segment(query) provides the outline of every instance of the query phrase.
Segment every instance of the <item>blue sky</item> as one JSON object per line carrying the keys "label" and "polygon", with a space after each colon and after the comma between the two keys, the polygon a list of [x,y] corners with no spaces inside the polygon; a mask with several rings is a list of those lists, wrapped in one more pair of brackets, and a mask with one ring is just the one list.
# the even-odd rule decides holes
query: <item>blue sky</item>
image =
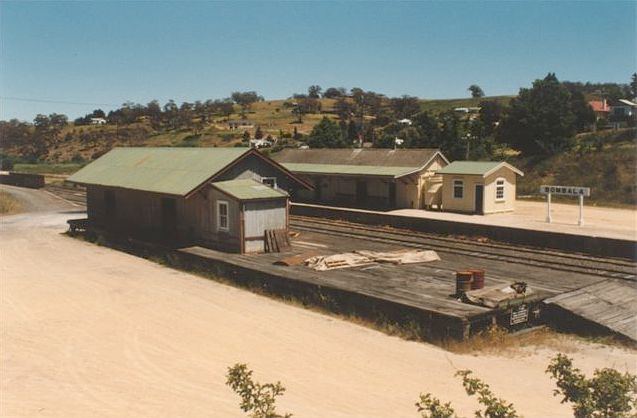
{"label": "blue sky", "polygon": [[[73,118],[99,107],[108,110],[128,100],[145,104],[154,98],[163,103],[172,98],[178,102],[222,98],[237,90],[256,90],[267,99],[282,98],[305,91],[308,85],[359,87],[393,96],[407,94],[430,99],[468,97],[467,86],[477,82],[488,95],[512,94],[549,72],[555,72],[560,80],[626,82],[636,69],[636,2],[308,2],[1,2],[0,7],[1,54],[0,59],[0,119],[18,118],[31,121],[37,113],[63,112]],[[12,98],[88,104],[53,103],[16,100]]]}

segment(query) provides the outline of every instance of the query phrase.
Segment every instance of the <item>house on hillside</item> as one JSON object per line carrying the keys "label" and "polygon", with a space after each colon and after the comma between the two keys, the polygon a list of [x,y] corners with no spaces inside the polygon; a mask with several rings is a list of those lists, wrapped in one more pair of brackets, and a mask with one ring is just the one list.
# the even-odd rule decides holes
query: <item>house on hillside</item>
{"label": "house on hillside", "polygon": [[635,126],[637,119],[637,103],[626,99],[619,99],[610,103],[610,111],[609,120],[615,129],[631,126]]}
{"label": "house on hillside", "polygon": [[351,207],[374,209],[423,208],[440,204],[440,181],[435,177],[435,172],[450,163],[438,149],[393,149],[360,148],[356,149],[285,149],[271,157],[295,174],[301,176],[314,186],[313,190],[300,190],[296,197],[300,201],[321,203]]}
{"label": "house on hillside", "polygon": [[597,120],[604,119],[605,121],[608,117],[610,112],[610,107],[605,99],[603,100],[597,100],[589,101],[588,104],[590,105],[594,112]]}
{"label": "house on hillside", "polygon": [[100,117],[96,118],[90,118],[90,121],[92,125],[105,125],[107,122],[105,118],[101,118]]}
{"label": "house on hillside", "polygon": [[523,176],[523,172],[505,162],[455,161],[436,172],[442,176],[442,210],[447,211],[480,214],[487,214],[513,211],[515,204],[517,175]]}
{"label": "house on hillside", "polygon": [[289,196],[300,190],[312,189],[307,182],[256,150],[247,148],[115,148],[70,177],[69,182],[86,186],[88,222],[95,227],[170,243],[190,243],[243,253],[264,251],[265,230],[288,230]]}
{"label": "house on hillside", "polygon": [[250,120],[244,119],[240,119],[238,120],[229,120],[228,123],[228,127],[230,130],[245,129],[253,129],[255,126],[254,122]]}

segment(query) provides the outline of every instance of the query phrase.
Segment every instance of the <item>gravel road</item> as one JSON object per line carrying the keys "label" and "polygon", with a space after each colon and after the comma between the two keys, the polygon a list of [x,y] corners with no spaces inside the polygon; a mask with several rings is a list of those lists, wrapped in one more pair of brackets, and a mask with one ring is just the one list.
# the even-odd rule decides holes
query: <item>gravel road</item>
{"label": "gravel road", "polygon": [[612,366],[635,373],[635,352],[560,337],[547,346],[523,348],[498,354],[456,355],[431,345],[404,341],[370,329],[167,268],[139,258],[61,235],[69,217],[84,217],[74,207],[41,191],[2,187],[24,202],[29,213],[0,217],[0,417],[243,417],[237,396],[224,384],[226,368],[237,362],[247,362],[255,371],[255,377],[262,382],[280,380],[288,389],[278,403],[281,411],[293,412],[295,417],[337,418],[342,417],[418,417],[414,404],[420,392],[427,391],[454,403],[459,414],[471,415],[477,404],[464,393],[454,372],[468,367],[489,383],[497,394],[514,403],[525,417],[571,416],[569,408],[552,395],[553,385],[544,371],[551,356],[563,349],[575,358],[577,366],[590,373],[596,367]]}

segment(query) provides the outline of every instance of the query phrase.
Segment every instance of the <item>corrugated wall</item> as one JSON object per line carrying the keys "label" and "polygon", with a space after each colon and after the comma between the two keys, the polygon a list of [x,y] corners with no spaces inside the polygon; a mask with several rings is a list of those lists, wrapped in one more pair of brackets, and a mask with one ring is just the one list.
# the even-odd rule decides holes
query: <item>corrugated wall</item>
{"label": "corrugated wall", "polygon": [[247,202],[244,205],[244,225],[245,231],[244,235],[246,239],[245,244],[245,252],[259,252],[264,251],[264,240],[263,242],[264,231],[268,229],[284,229],[288,226],[286,221],[287,213],[287,199],[278,199],[276,200],[270,200]]}

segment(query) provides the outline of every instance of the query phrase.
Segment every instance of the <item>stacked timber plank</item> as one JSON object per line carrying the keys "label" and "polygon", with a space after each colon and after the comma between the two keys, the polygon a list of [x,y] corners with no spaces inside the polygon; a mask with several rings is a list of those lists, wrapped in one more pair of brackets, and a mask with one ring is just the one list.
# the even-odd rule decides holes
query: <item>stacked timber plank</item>
{"label": "stacked timber plank", "polygon": [[291,244],[289,238],[287,229],[271,229],[264,231],[264,248],[266,253],[280,252],[289,249]]}

